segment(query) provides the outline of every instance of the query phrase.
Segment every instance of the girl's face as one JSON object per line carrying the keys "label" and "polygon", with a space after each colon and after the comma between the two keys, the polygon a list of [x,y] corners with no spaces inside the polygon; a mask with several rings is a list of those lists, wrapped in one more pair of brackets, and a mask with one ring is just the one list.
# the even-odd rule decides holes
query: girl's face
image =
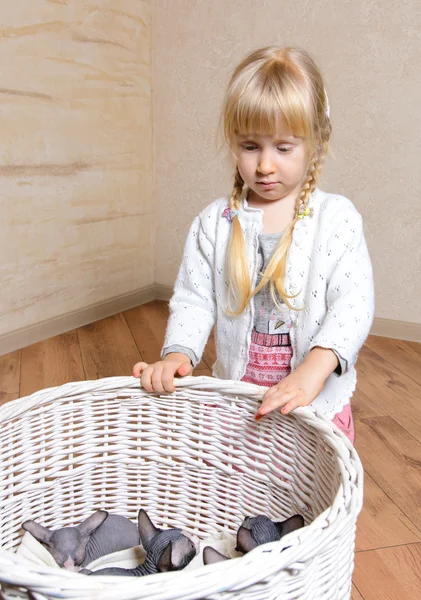
{"label": "girl's face", "polygon": [[249,197],[250,201],[274,201],[298,196],[307,171],[308,149],[305,138],[296,137],[279,129],[275,135],[264,135],[260,134],[238,135],[235,141],[234,151],[239,171],[245,183],[251,190]]}

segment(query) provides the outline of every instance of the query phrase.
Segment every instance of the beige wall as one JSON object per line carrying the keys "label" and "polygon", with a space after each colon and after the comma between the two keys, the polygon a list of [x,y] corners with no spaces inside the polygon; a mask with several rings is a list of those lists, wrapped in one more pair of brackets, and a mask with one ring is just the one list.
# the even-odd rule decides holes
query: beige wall
{"label": "beige wall", "polygon": [[151,103],[150,0],[27,0],[0,3],[0,41],[1,63],[0,104],[1,126],[0,200],[1,214],[0,257],[1,288],[0,305],[0,336],[122,295],[153,283],[152,145]]}
{"label": "beige wall", "polygon": [[152,0],[152,29],[155,189],[154,196],[157,218],[157,236],[155,250],[155,282],[171,286],[176,275],[188,226],[194,215],[208,202],[230,190],[231,182],[224,156],[216,150],[214,137],[223,91],[232,67],[251,49],[269,44],[300,45],[311,51],[325,74],[330,99],[334,132],[332,142],[335,158],[327,162],[321,184],[328,191],[343,193],[352,199],[362,214],[375,272],[377,295],[376,317],[421,323],[421,254],[420,170],[421,142],[419,112],[421,101],[421,80],[419,76],[421,11],[417,0],[395,3],[370,0],[318,0],[314,2],[207,0]]}
{"label": "beige wall", "polygon": [[[420,182],[419,156],[421,148],[418,109],[421,100],[420,57],[420,12],[417,0],[397,4],[358,0],[354,3],[330,0],[309,2],[202,0],[28,0],[3,4],[0,10],[0,48],[2,55],[0,94],[1,131],[0,192],[1,225],[0,246],[0,337],[2,353],[80,324],[78,315],[85,310],[85,320],[99,318],[89,307],[104,306],[103,314],[115,312],[132,302],[155,282],[170,287],[175,278],[190,220],[206,203],[230,190],[232,165],[217,148],[215,134],[223,92],[232,67],[253,48],[272,43],[302,45],[311,51],[325,73],[332,109],[334,159],[328,160],[321,183],[323,188],[349,195],[363,215],[377,286],[377,317],[421,324],[420,250],[421,220],[418,209]],[[34,329],[32,335],[14,335]]]}

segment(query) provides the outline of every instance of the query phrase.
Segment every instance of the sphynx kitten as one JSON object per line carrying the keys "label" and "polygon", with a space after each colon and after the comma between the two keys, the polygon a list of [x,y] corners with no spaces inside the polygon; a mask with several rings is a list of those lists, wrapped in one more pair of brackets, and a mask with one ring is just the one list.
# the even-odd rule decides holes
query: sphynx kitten
{"label": "sphynx kitten", "polygon": [[91,575],[102,575],[133,576],[137,577],[162,572],[181,570],[193,559],[196,554],[195,544],[178,529],[173,529],[163,530],[155,527],[145,511],[141,509],[138,515],[138,529],[142,544],[146,552],[145,562],[132,569],[127,569],[116,567],[110,567],[91,572],[85,569],[84,573]]}
{"label": "sphynx kitten", "polygon": [[[289,533],[304,526],[304,518],[300,515],[295,515],[282,522],[271,521],[266,515],[259,515],[255,517],[246,517],[237,532],[237,545],[236,550],[245,554],[260,545],[271,542],[278,541],[283,537]],[[205,546],[203,553],[203,560],[205,565],[212,564],[230,559],[210,546]]]}
{"label": "sphynx kitten", "polygon": [[32,520],[27,520],[22,524],[22,528],[30,533],[47,548],[59,566],[69,570],[78,571],[82,567],[102,556],[139,545],[140,541],[138,528],[135,523],[124,517],[119,515],[110,514],[106,511],[98,510],[77,526],[63,528],[55,530],[51,530]]}

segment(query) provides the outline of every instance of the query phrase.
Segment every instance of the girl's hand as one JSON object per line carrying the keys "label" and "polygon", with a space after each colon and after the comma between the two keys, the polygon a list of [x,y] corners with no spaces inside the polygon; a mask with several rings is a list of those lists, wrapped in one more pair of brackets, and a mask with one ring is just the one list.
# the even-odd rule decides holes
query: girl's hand
{"label": "girl's hand", "polygon": [[328,376],[334,371],[338,364],[338,360],[333,350],[316,347],[309,354],[304,362],[298,368],[276,385],[267,390],[264,395],[262,405],[258,410],[255,419],[260,420],[263,416],[276,409],[281,408],[282,414],[288,414],[290,411],[299,406],[308,406],[318,395],[322,390]]}
{"label": "girl's hand", "polygon": [[174,378],[176,374],[182,377],[192,374],[193,369],[190,359],[187,355],[180,353],[169,353],[164,359],[153,364],[149,365],[144,362],[136,363],[133,368],[133,377],[141,377],[141,384],[144,389],[149,392],[171,392],[175,391]]}

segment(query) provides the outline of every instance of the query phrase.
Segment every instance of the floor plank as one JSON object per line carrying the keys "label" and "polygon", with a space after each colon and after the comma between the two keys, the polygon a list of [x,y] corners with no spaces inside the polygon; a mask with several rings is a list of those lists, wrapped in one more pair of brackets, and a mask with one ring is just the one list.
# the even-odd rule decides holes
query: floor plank
{"label": "floor plank", "polygon": [[351,600],[364,600],[364,599],[359,592],[355,586],[354,584],[352,587],[352,589]]}
{"label": "floor plank", "polygon": [[193,374],[193,376],[206,376],[211,377],[212,375],[211,369],[207,369],[209,368],[205,369],[194,369]]}
{"label": "floor plank", "polygon": [[421,597],[421,544],[408,545],[357,553],[355,562],[354,579],[355,584],[365,600],[414,600]]}
{"label": "floor plank", "polygon": [[22,361],[20,395],[25,396],[42,389],[61,385],[68,382],[84,380],[85,376],[82,364],[77,333],[75,330],[34,344],[22,349]]}
{"label": "floor plank", "polygon": [[207,365],[209,369],[211,369],[216,360],[215,336],[214,328],[212,329],[207,343],[203,355],[203,360]]}
{"label": "floor plank", "polygon": [[378,405],[369,398],[357,387],[352,398],[352,411],[354,419],[356,422],[360,419],[381,416],[387,416],[387,413]]}
{"label": "floor plank", "polygon": [[365,343],[368,348],[399,369],[403,373],[416,382],[421,386],[421,344],[419,343],[393,339],[370,335]]}
{"label": "floor plank", "polygon": [[115,376],[127,376],[132,375],[132,368],[135,363],[141,360],[141,356],[128,327],[123,315],[119,314],[96,322],[78,329],[78,334],[83,365],[87,380]]}
{"label": "floor plank", "polygon": [[156,302],[150,303],[128,310],[123,313],[140,353],[143,361],[150,363],[160,360],[160,353],[164,337],[165,330],[162,326],[163,319],[159,314]]}
{"label": "floor plank", "polygon": [[18,398],[20,394],[20,382],[21,360],[21,351],[20,350],[0,356],[0,405],[8,401]]}
{"label": "floor plank", "polygon": [[359,378],[358,389],[362,392],[372,401],[385,411],[421,443],[421,386],[415,382],[393,365],[386,361],[367,347],[363,347],[358,358],[357,367]]}
{"label": "floor plank", "polygon": [[358,518],[357,524],[356,551],[368,550],[377,548],[421,542],[421,533],[394,503],[373,480],[368,473],[365,473],[364,480],[364,502],[362,510]]}
{"label": "floor plank", "polygon": [[397,506],[412,522],[421,531],[421,445],[405,429],[400,426],[389,416],[363,419],[358,421],[358,434],[356,438],[356,448],[366,471]]}
{"label": "floor plank", "polygon": [[[166,327],[166,323],[168,318],[168,306],[166,302],[157,300],[129,310],[123,313],[143,360],[148,363],[153,363],[160,360],[160,355],[164,340]],[[209,369],[209,366],[202,360],[195,368],[201,371]]]}

